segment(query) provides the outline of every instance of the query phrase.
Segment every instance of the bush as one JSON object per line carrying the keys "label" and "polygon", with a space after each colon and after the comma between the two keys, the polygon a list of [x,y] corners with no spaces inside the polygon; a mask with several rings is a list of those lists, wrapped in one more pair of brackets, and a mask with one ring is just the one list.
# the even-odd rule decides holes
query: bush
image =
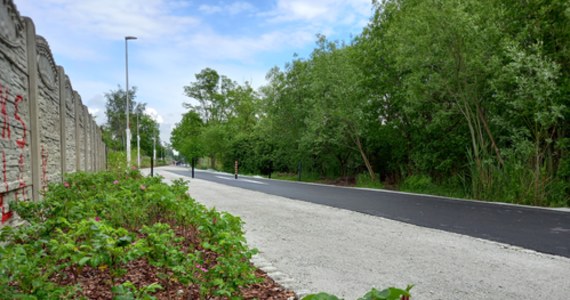
{"label": "bush", "polygon": [[[107,285],[102,288],[118,297],[149,297],[173,286],[182,291],[185,298],[205,298],[217,296],[236,297],[240,295],[240,288],[259,281],[254,274],[255,268],[248,262],[255,251],[248,248],[243,233],[241,220],[236,216],[208,209],[187,196],[187,182],[177,181],[170,186],[162,182],[160,177],[142,177],[137,170],[116,172],[105,172],[94,174],[78,173],[68,176],[63,185],[51,185],[43,200],[39,202],[18,202],[13,209],[30,225],[17,228],[4,227],[0,232],[0,287],[4,296],[11,299],[32,296],[43,299],[87,297],[82,290],[82,280],[94,274],[109,278]],[[126,281],[126,275],[135,261],[156,269],[160,282],[149,285]]]}

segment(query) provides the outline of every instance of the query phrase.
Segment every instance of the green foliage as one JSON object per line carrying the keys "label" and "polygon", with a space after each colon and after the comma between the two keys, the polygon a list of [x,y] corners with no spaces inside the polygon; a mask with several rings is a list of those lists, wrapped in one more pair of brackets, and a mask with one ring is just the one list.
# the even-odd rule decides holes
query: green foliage
{"label": "green foliage", "polygon": [[[387,57],[379,63],[373,63],[375,70],[369,76],[381,75],[375,83],[390,96],[384,107],[393,108],[387,118],[386,126],[397,126],[406,138],[407,160],[402,161],[400,177],[406,178],[408,174],[423,173],[432,178],[464,178],[468,197],[482,199],[541,205],[559,204],[560,191],[550,182],[558,182],[556,173],[565,154],[553,145],[569,131],[563,120],[568,117],[566,96],[568,92],[558,65],[569,63],[560,51],[551,47],[553,41],[568,45],[567,35],[553,29],[546,35],[541,24],[557,24],[556,28],[567,28],[568,20],[552,9],[561,9],[561,3],[531,1],[528,6],[512,1],[501,2],[417,1],[376,1],[377,9],[374,21],[366,30],[361,42],[363,47],[377,52],[376,57]],[[389,86],[382,86],[381,80],[399,88],[395,91]],[[435,190],[435,187],[422,186],[418,189]],[[385,42],[379,46],[373,42],[380,39]],[[433,183],[439,185],[442,179]]]}
{"label": "green foliage", "polygon": [[436,186],[432,183],[431,177],[424,175],[413,175],[408,177],[403,181],[403,182],[400,187],[401,190],[408,191],[420,191],[424,192],[428,190],[432,189]]}
{"label": "green foliage", "polygon": [[[20,202],[13,208],[29,225],[16,228],[4,227],[0,232],[0,289],[10,298],[27,295],[42,298],[65,298],[82,297],[78,283],[86,267],[109,273],[111,280],[109,287],[119,299],[153,299],[153,294],[162,287],[168,288],[171,282],[176,281],[184,284],[188,290],[181,291],[186,294],[193,285],[198,285],[203,297],[222,296],[237,297],[240,287],[259,281],[254,274],[255,269],[248,261],[256,251],[249,249],[243,236],[242,223],[240,219],[231,215],[208,209],[192,200],[187,194],[187,182],[177,180],[170,186],[162,182],[160,177],[142,177],[137,170],[121,171],[117,173],[105,172],[95,174],[77,173],[66,177],[64,185],[51,185],[43,200],[39,202]],[[161,282],[148,286],[136,286],[124,280],[127,263],[142,258],[159,270],[157,275]],[[74,286],[59,286],[54,278],[58,273],[70,276]],[[191,240],[182,239],[189,233],[195,233]]]}
{"label": "green foliage", "polygon": [[182,116],[181,122],[176,124],[176,126],[173,130],[170,139],[173,147],[179,151],[184,156],[190,160],[193,158],[198,158],[205,154],[205,149],[204,142],[202,139],[203,122],[201,119],[199,114],[193,111],[189,111]]}
{"label": "green foliage", "polygon": [[[109,171],[116,172],[123,171],[128,169],[126,155],[127,154],[123,151],[109,151],[107,154],[107,167]],[[133,157],[131,153],[131,158]],[[136,156],[136,151],[135,154]]]}
{"label": "green foliage", "polygon": [[[160,140],[160,134],[159,123],[153,119],[154,118],[148,115],[143,111],[137,113],[135,117],[129,122],[133,122],[133,149],[137,150],[137,144],[136,140],[138,135],[140,139],[140,152],[141,158],[145,156],[148,157],[152,156],[154,149],[157,153],[157,156],[164,151],[162,144]],[[136,162],[136,156],[132,156]]]}
{"label": "green foliage", "polygon": [[50,259],[47,253],[42,250],[42,245],[45,245],[45,241],[35,241],[29,244],[16,243],[12,245],[4,245],[0,246],[0,288],[3,297],[7,297],[11,299],[55,299],[68,298],[78,290],[73,286],[59,286],[48,279],[55,271],[55,267],[44,268],[44,262]]}
{"label": "green foliage", "polygon": [[[106,102],[105,114],[107,118],[107,123],[102,127],[103,131],[103,139],[110,152],[115,151],[125,151],[126,147],[126,129],[127,125],[126,114],[126,104],[127,99],[125,91],[119,86],[116,90],[112,90],[105,94]],[[159,139],[159,124],[149,115],[145,114],[146,103],[139,103],[135,102],[137,89],[134,87],[129,90],[129,126],[131,133],[131,149],[137,149],[137,131],[140,137],[140,147],[142,155],[152,156],[153,144],[153,138]],[[156,146],[158,152],[163,152],[162,145],[157,139]],[[136,164],[136,156],[131,156],[135,158],[133,165]]]}
{"label": "green foliage", "polygon": [[[409,285],[405,290],[391,287],[380,291],[374,288],[369,291],[362,297],[358,298],[358,300],[409,300],[411,296],[409,292],[414,285]],[[304,297],[303,296],[303,300],[339,300],[341,299],[333,295],[322,292],[317,294],[311,294]]]}
{"label": "green foliage", "polygon": [[[360,174],[365,169],[374,185],[378,177],[388,185],[400,186],[405,190],[479,199],[548,206],[567,205],[570,201],[570,179],[568,163],[570,123],[570,54],[570,22],[568,1],[536,1],[386,0],[373,2],[374,14],[362,33],[349,42],[333,42],[318,34],[315,48],[308,58],[295,57],[282,68],[274,67],[266,75],[268,83],[255,93],[248,84],[241,85],[209,68],[203,69],[185,89],[186,95],[200,102],[187,113],[199,126],[179,126],[176,148],[183,154],[209,156],[210,167],[231,171],[236,160],[240,162],[240,171],[253,174],[295,174],[301,162],[304,174],[314,174],[315,179],[357,177],[362,186],[365,179]],[[187,137],[183,133],[201,129]],[[422,174],[423,178],[414,178],[413,174]]]}
{"label": "green foliage", "polygon": [[375,188],[381,189],[384,187],[382,183],[378,180],[372,181],[368,173],[362,173],[357,175],[356,180],[356,187]]}
{"label": "green foliage", "polygon": [[183,260],[184,253],[175,247],[175,243],[183,241],[179,238],[176,238],[174,232],[168,224],[156,223],[149,227],[144,225],[140,232],[146,235],[141,247],[143,249],[152,265],[159,267],[175,266]]}
{"label": "green foliage", "polygon": [[460,198],[468,197],[464,183],[465,179],[458,177],[449,178],[437,183],[428,175],[412,175],[405,178],[399,186],[400,190],[409,192],[427,194]]}
{"label": "green foliage", "polygon": [[113,287],[112,290],[114,294],[114,298],[112,299],[119,300],[133,300],[137,299],[146,300],[152,300],[156,299],[152,294],[159,290],[164,288],[160,284],[156,283],[153,283],[147,286],[145,286],[139,289],[132,283],[130,281],[126,281],[120,285]]}
{"label": "green foliage", "polygon": [[201,247],[207,252],[213,252],[219,255],[214,259],[200,251],[196,251],[188,256],[192,265],[196,267],[202,273],[197,278],[201,288],[200,289],[202,295],[235,296],[238,291],[240,286],[257,281],[252,271],[253,267],[249,262],[251,258],[258,250],[248,250],[244,236],[243,235],[241,219],[226,213],[220,213],[212,209],[202,216],[201,225],[198,230],[203,233]]}
{"label": "green foliage", "polygon": [[113,282],[124,275],[125,271],[122,266],[128,262],[141,256],[141,254],[136,247],[133,247],[134,235],[123,228],[114,228],[94,219],[83,220],[78,223],[69,223],[69,229],[64,232],[61,228],[56,228],[54,233],[48,243],[50,254],[62,262],[60,267],[70,267],[74,275],[74,279],[77,279],[81,270],[86,264],[92,267],[109,268],[111,276]]}
{"label": "green foliage", "polygon": [[308,296],[303,297],[303,300],[339,300],[341,299],[333,295],[322,292],[321,293],[306,295]]}
{"label": "green foliage", "polygon": [[405,290],[391,287],[381,291],[373,288],[373,289],[357,300],[392,300],[409,299],[411,296],[409,292],[413,286],[409,285]]}

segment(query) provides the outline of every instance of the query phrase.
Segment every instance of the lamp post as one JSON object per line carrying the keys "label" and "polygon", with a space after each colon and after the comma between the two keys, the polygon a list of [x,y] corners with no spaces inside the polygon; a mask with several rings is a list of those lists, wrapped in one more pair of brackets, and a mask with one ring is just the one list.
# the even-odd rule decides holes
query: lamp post
{"label": "lamp post", "polygon": [[155,135],[153,138],[153,158],[155,162],[156,160],[156,142],[157,138],[156,134],[157,136],[156,132]]}
{"label": "lamp post", "polygon": [[139,115],[139,107],[137,104],[137,168],[141,169],[140,168],[141,161],[140,160],[140,134]]}
{"label": "lamp post", "polygon": [[127,165],[130,169],[131,157],[130,137],[129,116],[130,113],[129,108],[129,95],[128,72],[128,40],[133,40],[137,39],[136,37],[132,36],[126,36],[125,39],[125,56],[126,78],[126,143]]}

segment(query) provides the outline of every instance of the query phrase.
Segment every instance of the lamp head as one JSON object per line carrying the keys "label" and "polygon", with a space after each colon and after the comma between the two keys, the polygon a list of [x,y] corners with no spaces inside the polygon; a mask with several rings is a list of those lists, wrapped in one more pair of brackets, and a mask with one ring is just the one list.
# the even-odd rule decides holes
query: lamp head
{"label": "lamp head", "polygon": [[138,38],[134,36],[127,36],[126,35],[125,40],[135,40]]}

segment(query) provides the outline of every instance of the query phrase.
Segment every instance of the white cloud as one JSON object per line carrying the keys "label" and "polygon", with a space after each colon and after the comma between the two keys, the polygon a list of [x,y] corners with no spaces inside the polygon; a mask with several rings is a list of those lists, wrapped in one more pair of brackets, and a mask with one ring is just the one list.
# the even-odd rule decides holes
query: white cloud
{"label": "white cloud", "polygon": [[204,4],[199,6],[199,10],[204,13],[209,14],[213,14],[217,13],[222,12],[222,8],[221,6],[213,5],[208,5]]}
{"label": "white cloud", "polygon": [[239,13],[245,12],[254,11],[255,7],[249,3],[247,2],[243,2],[239,1],[233,3],[228,6],[227,7],[228,12],[232,15],[241,14]]}
{"label": "white cloud", "polygon": [[158,112],[157,110],[151,107],[146,107],[144,112],[145,114],[150,116],[153,120],[159,124],[162,124],[164,121],[162,117]]}
{"label": "white cloud", "polygon": [[[324,29],[337,26],[340,19],[350,22],[356,22],[352,25],[359,25],[363,22],[356,20],[370,17],[372,5],[370,0],[353,0],[349,1],[341,0],[314,0],[310,1],[300,0],[278,0],[275,9],[269,12],[261,13],[266,16],[270,22],[279,23],[301,21],[313,26],[317,26]],[[347,18],[346,14],[356,16],[353,18]],[[350,23],[343,23],[346,25],[351,25]]]}
{"label": "white cloud", "polygon": [[[33,14],[44,15],[42,19],[34,18],[34,22],[49,25],[40,27],[39,33],[44,30],[48,30],[52,25],[66,28],[65,34],[69,40],[75,40],[69,36],[83,37],[88,41],[90,35],[94,35],[98,39],[114,40],[121,39],[126,35],[134,35],[150,40],[160,39],[165,36],[178,34],[200,24],[199,19],[192,16],[179,16],[174,14],[175,10],[180,8],[181,4],[177,2],[172,2],[165,0],[123,0],[119,1],[115,0],[82,1],[72,0],[47,0],[41,1],[21,0],[16,4],[24,10]],[[75,47],[81,47],[78,43]]]}
{"label": "white cloud", "polygon": [[275,51],[285,48],[297,48],[302,47],[313,42],[315,37],[313,33],[302,28],[298,28],[291,30],[278,30],[261,33],[256,36],[235,36],[222,34],[209,30],[204,30],[189,37],[180,46],[186,48],[192,48],[198,53],[200,57],[212,61],[222,61],[237,62],[249,64],[254,63],[256,59],[261,53]]}
{"label": "white cloud", "polygon": [[[62,64],[69,75],[73,86],[81,95],[100,125],[105,121],[105,93],[125,85],[124,44],[124,35],[136,35],[139,40],[129,42],[129,84],[138,87],[136,102],[147,103],[148,113],[160,123],[161,139],[168,142],[172,126],[181,119],[181,115],[185,110],[181,104],[191,100],[183,94],[183,86],[195,80],[194,75],[204,68],[210,67],[238,82],[253,81],[253,87],[259,87],[265,83],[264,75],[272,66],[281,65],[291,60],[293,53],[307,53],[314,44],[316,33],[331,35],[341,27],[351,27],[351,32],[358,34],[363,22],[370,16],[371,0],[278,0],[267,12],[247,1],[212,1],[207,5],[198,6],[193,0],[14,0],[22,14],[33,17],[37,33],[46,37],[58,64]],[[245,28],[238,33],[217,30],[220,16],[237,16],[241,19],[243,14],[243,23],[235,24]]]}
{"label": "white cloud", "polygon": [[208,14],[214,14],[219,13],[223,14],[236,15],[245,12],[250,12],[255,11],[255,7],[248,2],[238,1],[237,2],[233,2],[229,4],[215,5],[210,5],[204,4],[199,6],[199,11]]}
{"label": "white cloud", "polygon": [[288,1],[280,0],[278,3],[278,10],[283,13],[282,17],[286,18],[312,20],[316,18],[325,18],[329,17],[334,8],[329,3],[325,3],[317,1],[311,1],[311,2],[299,0]]}
{"label": "white cloud", "polygon": [[101,110],[98,108],[88,107],[88,110],[89,114],[90,114],[95,117],[98,116]]}
{"label": "white cloud", "polygon": [[95,120],[98,125],[102,125],[107,122],[107,118],[105,112],[105,99],[102,94],[93,97],[88,101],[84,103],[88,108],[89,113],[93,116]]}

